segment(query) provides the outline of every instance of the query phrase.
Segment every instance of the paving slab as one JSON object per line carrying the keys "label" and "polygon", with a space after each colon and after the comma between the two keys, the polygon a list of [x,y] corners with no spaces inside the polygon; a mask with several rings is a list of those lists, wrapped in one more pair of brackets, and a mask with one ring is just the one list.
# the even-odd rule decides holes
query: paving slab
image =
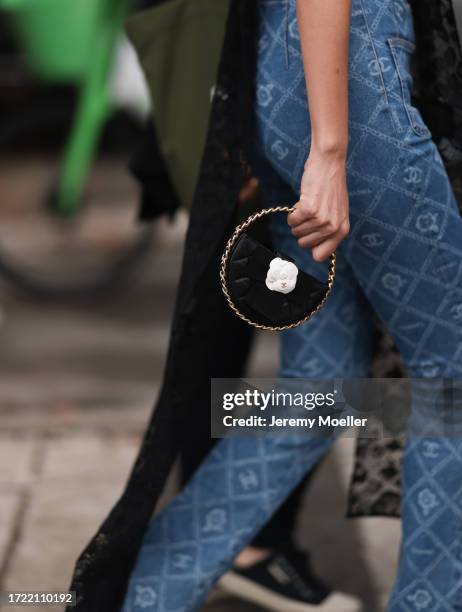
{"label": "paving slab", "polygon": [[62,481],[58,487],[55,483],[45,483],[35,491],[26,514],[23,530],[4,580],[4,589],[57,590],[65,589],[69,586],[70,578],[77,554],[81,551],[92,533],[104,518],[114,501],[120,493],[122,483],[90,481],[75,483]]}
{"label": "paving slab", "polygon": [[13,436],[6,434],[0,435],[0,490],[4,489],[8,486],[17,488],[31,482],[34,477],[33,462],[34,454],[37,448],[37,439],[25,430],[19,435]]}
{"label": "paving slab", "polygon": [[140,439],[139,435],[127,436],[113,435],[80,434],[72,436],[58,437],[49,441],[44,458],[42,474],[37,486],[41,488],[46,484],[59,486],[63,484],[70,485],[74,484],[76,488],[89,484],[106,482],[121,485],[127,478],[129,469],[134,459],[140,444]]}
{"label": "paving slab", "polygon": [[[42,442],[45,446],[40,467],[35,475],[22,485],[17,485],[28,496],[14,550],[6,568],[3,589],[59,590],[68,587],[73,565],[77,555],[109,511],[114,502],[120,494],[139,445],[139,436],[99,436],[95,434],[45,438]],[[3,549],[8,545],[8,535],[12,529],[11,519],[5,528]],[[17,501],[18,494],[10,500],[5,495],[0,497],[2,503]]]}
{"label": "paving slab", "polygon": [[1,519],[0,524],[0,572],[3,573],[9,558],[13,544],[12,540],[15,535],[16,518],[20,510],[22,498],[22,492],[19,488],[16,490],[0,490],[0,515]]}

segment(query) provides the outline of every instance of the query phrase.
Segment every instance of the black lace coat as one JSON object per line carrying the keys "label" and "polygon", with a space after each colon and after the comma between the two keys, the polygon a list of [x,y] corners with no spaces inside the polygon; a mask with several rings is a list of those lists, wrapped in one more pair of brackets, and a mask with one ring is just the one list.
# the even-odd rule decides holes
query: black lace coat
{"label": "black lace coat", "polygon": [[[252,115],[255,26],[255,0],[232,0],[212,110],[206,147],[186,241],[183,265],[173,320],[162,389],[123,494],[77,560],[71,588],[77,592],[77,607],[68,609],[86,612],[115,612],[120,609],[129,576],[145,531],[169,472],[190,432],[194,430],[196,413],[190,409],[191,404],[209,409],[209,381],[211,377],[238,377],[243,374],[253,332],[231,312],[221,295],[218,279],[218,265],[224,243],[236,221],[238,194],[246,173],[245,153]],[[462,145],[462,62],[451,0],[414,0],[417,47],[415,72],[417,101],[446,162],[457,193],[461,193]],[[350,502],[349,514],[380,513],[396,514],[400,441],[392,441],[387,449],[379,443],[360,443]],[[399,367],[389,347],[380,358],[388,372]]]}

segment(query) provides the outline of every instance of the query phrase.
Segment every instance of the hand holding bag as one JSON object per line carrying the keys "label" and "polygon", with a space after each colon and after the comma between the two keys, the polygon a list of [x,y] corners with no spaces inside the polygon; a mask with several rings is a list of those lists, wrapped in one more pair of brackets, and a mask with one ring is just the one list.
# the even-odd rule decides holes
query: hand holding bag
{"label": "hand holding bag", "polygon": [[335,253],[331,255],[327,282],[325,283],[299,269],[290,257],[273,251],[251,236],[247,231],[254,222],[267,215],[280,212],[290,213],[294,208],[287,206],[277,206],[263,209],[252,215],[237,227],[228,241],[222,256],[220,271],[220,279],[222,290],[229,305],[239,317],[251,325],[260,329],[278,331],[293,328],[305,322],[321,309],[325,303],[332,289],[335,277],[336,258]]}

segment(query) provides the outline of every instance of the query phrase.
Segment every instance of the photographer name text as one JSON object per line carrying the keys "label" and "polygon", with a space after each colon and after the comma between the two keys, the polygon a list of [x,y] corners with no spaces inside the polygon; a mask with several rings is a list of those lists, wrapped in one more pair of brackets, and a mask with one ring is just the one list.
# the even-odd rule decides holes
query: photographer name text
{"label": "photographer name text", "polygon": [[297,427],[311,429],[318,427],[366,427],[368,418],[361,418],[350,415],[343,417],[322,416],[312,417],[279,417],[273,416],[270,418],[254,415],[247,417],[234,417],[230,415],[223,416],[223,425],[226,427],[238,428]]}

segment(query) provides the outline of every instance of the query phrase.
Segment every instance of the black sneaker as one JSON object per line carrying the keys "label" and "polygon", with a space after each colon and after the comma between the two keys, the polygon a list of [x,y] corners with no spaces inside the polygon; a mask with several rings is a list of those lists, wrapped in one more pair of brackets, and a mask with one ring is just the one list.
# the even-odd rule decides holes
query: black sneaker
{"label": "black sneaker", "polygon": [[348,594],[333,591],[308,570],[306,555],[292,548],[288,548],[283,551],[276,552],[267,558],[247,568],[239,568],[235,567],[221,578],[219,585],[226,592],[240,598],[276,612],[358,612],[362,609],[359,600]]}

